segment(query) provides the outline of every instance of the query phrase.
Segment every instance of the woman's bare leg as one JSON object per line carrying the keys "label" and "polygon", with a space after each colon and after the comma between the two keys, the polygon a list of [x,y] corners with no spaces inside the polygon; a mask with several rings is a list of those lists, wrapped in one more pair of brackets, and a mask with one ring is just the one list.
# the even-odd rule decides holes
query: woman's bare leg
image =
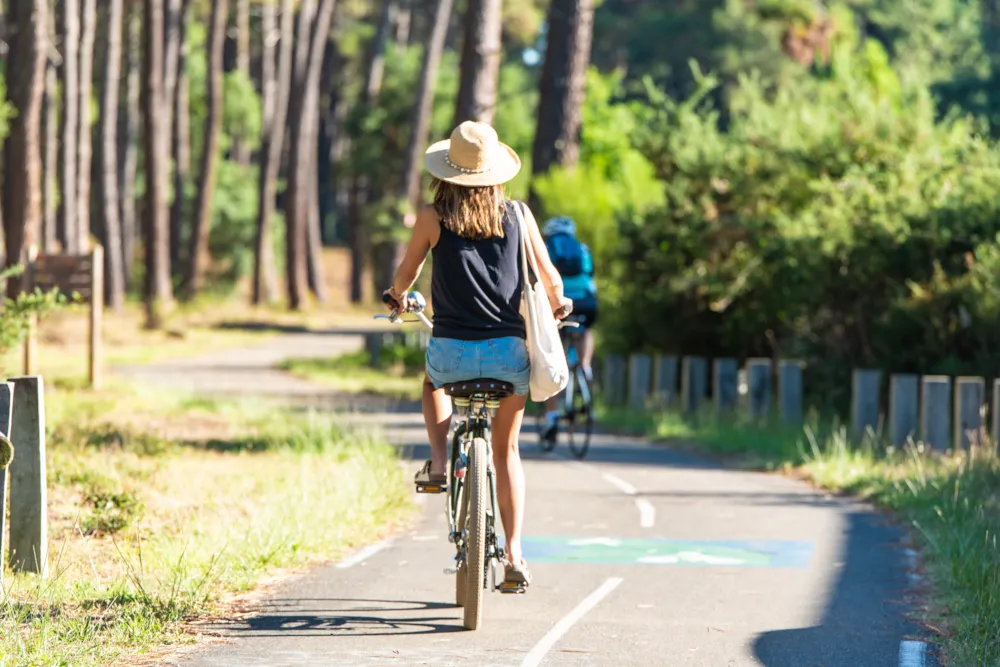
{"label": "woman's bare leg", "polygon": [[450,398],[445,394],[444,389],[435,389],[429,378],[425,377],[422,394],[422,407],[431,450],[431,474],[446,474],[447,446],[447,440],[452,410],[452,404]]}
{"label": "woman's bare leg", "polygon": [[500,516],[504,531],[507,552],[510,559],[517,564],[522,556],[521,539],[525,498],[525,487],[523,469],[519,453],[518,440],[526,402],[526,396],[511,396],[501,400],[499,409],[492,423],[492,441],[494,464],[497,476],[497,492]]}

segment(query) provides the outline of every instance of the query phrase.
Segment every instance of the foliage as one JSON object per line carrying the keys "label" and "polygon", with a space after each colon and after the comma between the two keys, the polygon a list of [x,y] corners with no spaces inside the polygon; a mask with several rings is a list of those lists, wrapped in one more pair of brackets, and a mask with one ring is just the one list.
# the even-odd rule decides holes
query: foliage
{"label": "foliage", "polygon": [[[0,354],[4,354],[21,343],[26,338],[32,318],[44,316],[66,301],[66,297],[54,290],[43,292],[37,288],[32,292],[22,292],[13,299],[6,299],[3,303],[0,319]],[[23,271],[22,265],[16,265],[0,272],[0,283],[20,275]]]}

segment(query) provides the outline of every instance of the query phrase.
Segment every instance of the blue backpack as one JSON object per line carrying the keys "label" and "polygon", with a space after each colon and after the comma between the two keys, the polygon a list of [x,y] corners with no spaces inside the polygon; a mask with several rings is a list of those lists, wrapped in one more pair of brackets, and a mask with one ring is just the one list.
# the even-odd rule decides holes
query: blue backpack
{"label": "blue backpack", "polygon": [[552,262],[563,277],[571,277],[590,273],[592,269],[590,258],[585,246],[574,236],[564,233],[551,235],[545,242]]}

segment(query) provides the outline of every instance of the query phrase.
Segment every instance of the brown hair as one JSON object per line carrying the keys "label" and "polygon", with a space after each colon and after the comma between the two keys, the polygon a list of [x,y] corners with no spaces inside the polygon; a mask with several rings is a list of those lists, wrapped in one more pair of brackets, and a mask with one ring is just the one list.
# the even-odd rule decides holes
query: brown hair
{"label": "brown hair", "polygon": [[503,222],[506,209],[503,185],[475,187],[465,187],[435,178],[431,183],[434,194],[433,206],[443,225],[461,238],[468,240],[482,240],[504,236]]}

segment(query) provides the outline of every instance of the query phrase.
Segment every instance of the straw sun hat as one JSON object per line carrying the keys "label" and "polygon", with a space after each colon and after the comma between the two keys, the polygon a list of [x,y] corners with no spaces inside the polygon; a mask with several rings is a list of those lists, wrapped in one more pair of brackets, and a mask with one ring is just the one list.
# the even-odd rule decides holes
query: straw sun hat
{"label": "straw sun hat", "polygon": [[426,151],[425,160],[428,171],[438,179],[467,187],[477,187],[498,185],[508,182],[516,176],[521,167],[521,160],[513,149],[499,141],[496,131],[488,124],[466,120],[455,128],[450,139],[435,143]]}

